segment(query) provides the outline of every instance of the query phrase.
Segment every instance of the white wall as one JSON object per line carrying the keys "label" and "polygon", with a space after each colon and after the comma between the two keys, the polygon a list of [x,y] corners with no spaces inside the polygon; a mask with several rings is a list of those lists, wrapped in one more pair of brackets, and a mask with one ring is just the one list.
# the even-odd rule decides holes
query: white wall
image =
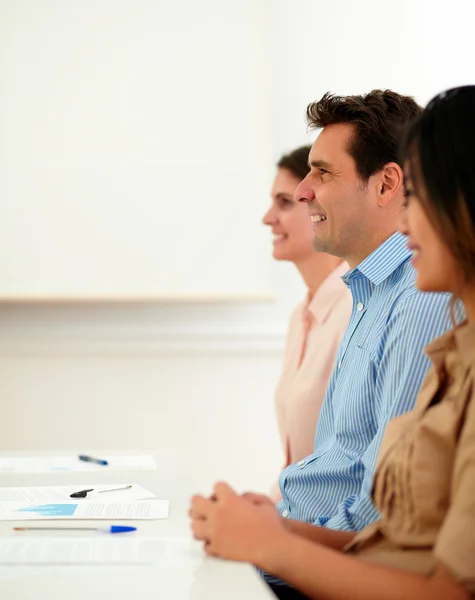
{"label": "white wall", "polygon": [[[278,300],[270,304],[98,305],[0,305],[0,448],[93,447],[150,447],[177,445],[189,447],[195,466],[195,476],[206,484],[216,477],[226,477],[240,487],[267,489],[281,460],[272,411],[272,392],[280,366],[280,355],[288,312],[304,292],[297,276],[290,265],[273,265],[271,275]],[[427,0],[391,2],[382,0],[332,3],[313,0],[273,0],[273,157],[309,139],[305,133],[304,114],[306,104],[328,90],[345,93],[357,93],[384,86],[417,96],[422,102],[446,86],[472,82],[471,2],[454,1],[440,6]]]}
{"label": "white wall", "polygon": [[191,342],[182,342],[180,351],[170,352],[169,346],[177,345],[176,339],[169,344],[151,341],[105,343],[108,348],[77,348],[71,353],[63,350],[58,357],[58,345],[41,355],[5,356],[0,357],[0,375],[3,390],[2,447],[27,448],[101,449],[114,448],[125,449],[175,447],[188,449],[194,479],[203,491],[215,480],[226,478],[243,487],[266,487],[273,467],[276,471],[280,462],[272,416],[271,390],[278,372],[278,358],[270,342],[265,353],[255,348],[246,340],[241,350],[221,337],[198,342],[207,350],[194,350]]}
{"label": "white wall", "polygon": [[267,489],[282,461],[274,422],[272,392],[279,373],[285,319],[271,321],[270,315],[276,307],[236,305],[71,305],[40,306],[2,305],[0,309],[0,449],[51,448],[82,449],[182,447],[189,449],[195,480],[205,487],[217,478],[225,478],[242,488]]}
{"label": "white wall", "polygon": [[243,0],[227,3],[217,0],[60,0],[0,0],[0,57],[5,57],[0,72],[1,101],[0,126],[0,299],[163,299],[269,297],[269,260],[259,219],[267,191],[271,167],[269,104],[269,0]]}

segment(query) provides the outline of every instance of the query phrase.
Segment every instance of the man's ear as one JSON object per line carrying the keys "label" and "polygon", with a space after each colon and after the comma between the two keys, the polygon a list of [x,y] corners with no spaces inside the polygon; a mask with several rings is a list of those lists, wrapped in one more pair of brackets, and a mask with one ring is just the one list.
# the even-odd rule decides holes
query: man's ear
{"label": "man's ear", "polygon": [[395,196],[401,194],[403,189],[403,172],[401,168],[397,163],[392,162],[386,164],[378,174],[377,184],[378,206],[383,207],[387,206]]}

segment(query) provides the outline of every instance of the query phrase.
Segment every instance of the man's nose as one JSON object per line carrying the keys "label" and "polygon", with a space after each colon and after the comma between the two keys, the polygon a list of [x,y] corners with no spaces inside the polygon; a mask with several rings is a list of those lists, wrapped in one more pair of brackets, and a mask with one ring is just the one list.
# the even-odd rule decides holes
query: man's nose
{"label": "man's nose", "polygon": [[311,202],[315,196],[312,188],[309,184],[306,178],[300,182],[300,183],[297,187],[294,193],[294,200],[298,202],[302,202],[307,203]]}

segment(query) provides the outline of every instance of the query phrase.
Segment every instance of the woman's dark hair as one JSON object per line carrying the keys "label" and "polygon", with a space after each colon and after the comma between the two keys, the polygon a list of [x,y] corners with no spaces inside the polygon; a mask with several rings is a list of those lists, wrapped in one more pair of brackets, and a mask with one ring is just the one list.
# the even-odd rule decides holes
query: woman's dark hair
{"label": "woman's dark hair", "polygon": [[307,108],[307,124],[311,129],[323,128],[330,125],[345,124],[353,126],[354,131],[348,151],[355,161],[356,168],[362,180],[366,182],[370,176],[379,171],[389,162],[399,162],[398,150],[400,137],[402,129],[408,122],[421,113],[422,109],[412,97],[401,95],[390,90],[374,90],[365,95],[339,96],[327,92],[319,101],[311,103]]}
{"label": "woman's dark hair", "polygon": [[282,156],[277,163],[277,167],[285,169],[291,172],[296,177],[302,180],[306,177],[310,170],[308,160],[311,147],[309,144],[298,148]]}
{"label": "woman's dark hair", "polygon": [[473,148],[475,136],[475,86],[465,86],[452,89],[442,93],[435,97],[420,116],[407,126],[401,145],[401,158],[408,166],[414,191],[433,226],[460,266],[466,282],[475,280],[475,154]]}

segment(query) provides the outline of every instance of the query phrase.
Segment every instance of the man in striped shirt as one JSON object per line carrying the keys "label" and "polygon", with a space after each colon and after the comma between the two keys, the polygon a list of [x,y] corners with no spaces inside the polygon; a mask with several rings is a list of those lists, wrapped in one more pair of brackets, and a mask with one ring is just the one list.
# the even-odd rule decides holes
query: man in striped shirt
{"label": "man in striped shirt", "polygon": [[[425,345],[450,327],[449,298],[443,294],[424,294],[415,289],[415,276],[405,238],[397,232],[399,217],[404,205],[403,174],[398,158],[398,144],[401,127],[422,110],[413,99],[388,91],[376,90],[364,96],[339,97],[328,94],[307,108],[307,119],[310,126],[322,130],[312,147],[309,157],[311,171],[296,189],[296,199],[307,203],[310,217],[314,225],[314,248],[338,256],[349,262],[350,269],[343,278],[353,297],[353,308],[349,324],[340,346],[317,426],[313,454],[283,470],[279,481],[282,497],[278,507],[287,527],[298,534],[331,547],[342,548],[350,538],[348,532],[358,531],[379,517],[371,499],[372,480],[383,432],[389,420],[412,409],[420,386],[430,364],[423,352]],[[282,582],[269,576],[267,580],[280,598],[300,597],[295,591],[282,587]],[[194,503],[192,510],[195,536],[199,538],[199,511]],[[249,494],[249,500],[256,502],[269,502],[265,497]]]}
{"label": "man in striped shirt", "polygon": [[397,232],[399,214],[403,207],[403,174],[397,158],[398,140],[402,125],[421,111],[412,99],[387,91],[375,91],[363,97],[335,97],[328,94],[307,108],[308,125],[322,129],[311,150],[309,158],[311,172],[296,190],[297,199],[307,203],[315,234],[314,246],[317,251],[324,251],[345,258],[351,269],[343,278],[353,297],[353,309],[348,328],[342,340],[317,427],[313,454],[283,471],[279,480],[282,496],[279,508],[290,529],[312,539],[342,547],[347,542],[344,532],[360,530],[379,517],[371,499],[372,479],[383,433],[389,420],[412,409],[419,389],[429,367],[429,360],[423,353],[424,346],[451,326],[447,295],[425,294],[415,288],[415,274],[404,237]]}

